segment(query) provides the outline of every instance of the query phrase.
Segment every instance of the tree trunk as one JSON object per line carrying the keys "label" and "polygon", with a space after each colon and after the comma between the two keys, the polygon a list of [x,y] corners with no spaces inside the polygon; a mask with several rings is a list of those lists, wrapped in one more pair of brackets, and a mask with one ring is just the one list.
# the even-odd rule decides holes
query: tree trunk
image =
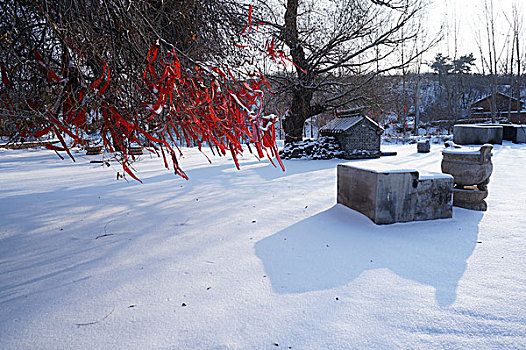
{"label": "tree trunk", "polygon": [[517,74],[516,89],[517,93],[516,95],[517,101],[518,121],[520,124],[521,120],[520,118],[521,116],[520,112],[521,110],[521,86],[520,88],[521,80],[521,64],[519,46],[519,36],[517,32],[516,37],[516,42],[517,64]]}
{"label": "tree trunk", "polygon": [[413,134],[417,136],[418,136],[419,123],[420,115],[420,109],[419,100],[420,90],[420,81],[421,77],[420,72],[420,66],[418,67],[417,78],[417,82],[415,92],[415,116]]}
{"label": "tree trunk", "polygon": [[307,120],[311,113],[311,107],[312,93],[306,89],[302,89],[300,88],[295,91],[293,95],[292,104],[288,114],[284,121],[283,125],[285,133],[285,143],[301,141],[303,137],[303,129],[305,121]]}
{"label": "tree trunk", "polygon": [[304,123],[311,115],[311,104],[313,93],[308,87],[311,80],[308,71],[308,64],[305,53],[299,38],[297,22],[298,12],[298,0],[288,0],[285,15],[285,24],[282,34],[285,44],[290,48],[290,54],[295,65],[299,81],[294,90],[291,107],[283,125],[285,134],[285,143],[301,141],[303,137],[303,129]]}
{"label": "tree trunk", "polygon": [[508,121],[512,121],[511,120],[512,102],[514,82],[514,72],[513,68],[514,64],[514,42],[512,39],[511,49],[510,70],[510,88],[508,104]]}

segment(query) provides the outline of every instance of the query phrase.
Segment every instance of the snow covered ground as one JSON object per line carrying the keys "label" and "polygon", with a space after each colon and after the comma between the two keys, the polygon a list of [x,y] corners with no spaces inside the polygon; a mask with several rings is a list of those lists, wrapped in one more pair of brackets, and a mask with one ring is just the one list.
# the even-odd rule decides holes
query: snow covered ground
{"label": "snow covered ground", "polygon": [[[0,151],[0,349],[492,349],[525,349],[526,341],[526,146],[507,143],[494,148],[494,171],[489,186],[488,211],[484,213],[454,208],[453,219],[378,226],[362,215],[336,203],[336,161],[287,160],[285,173],[246,154],[239,172],[228,158],[214,158],[211,165],[195,149],[186,149],[182,165],[191,179],[186,182],[160,167],[161,161],[144,155],[136,167],[144,184],[114,180],[116,169],[89,164],[89,158],[78,153],[77,164],[61,160],[46,150]],[[440,172],[441,146],[433,144],[431,154],[416,154],[416,145],[384,145],[383,151],[398,151],[398,156],[366,161]]]}

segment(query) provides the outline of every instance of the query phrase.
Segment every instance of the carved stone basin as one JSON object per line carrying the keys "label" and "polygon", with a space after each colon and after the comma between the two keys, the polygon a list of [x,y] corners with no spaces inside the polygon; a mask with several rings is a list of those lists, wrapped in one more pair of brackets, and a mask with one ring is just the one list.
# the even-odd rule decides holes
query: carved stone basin
{"label": "carved stone basin", "polygon": [[448,142],[445,149],[442,151],[443,159],[441,164],[442,172],[453,175],[455,184],[459,186],[465,186],[476,185],[481,190],[486,190],[493,168],[491,160],[493,146],[489,144],[485,144],[477,150],[470,149],[457,146],[450,142]]}

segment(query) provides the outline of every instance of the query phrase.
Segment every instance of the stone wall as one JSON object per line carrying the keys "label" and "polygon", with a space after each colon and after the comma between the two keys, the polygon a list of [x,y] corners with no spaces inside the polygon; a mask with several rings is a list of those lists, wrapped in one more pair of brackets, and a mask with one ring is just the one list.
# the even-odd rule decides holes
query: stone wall
{"label": "stone wall", "polygon": [[331,136],[325,136],[315,140],[308,139],[300,142],[286,144],[279,154],[284,159],[292,159],[296,158],[311,159],[331,159],[335,158],[346,159],[359,159],[378,158],[382,153],[379,151],[371,151],[360,149],[353,149],[346,151],[341,150],[340,146],[335,138]]}

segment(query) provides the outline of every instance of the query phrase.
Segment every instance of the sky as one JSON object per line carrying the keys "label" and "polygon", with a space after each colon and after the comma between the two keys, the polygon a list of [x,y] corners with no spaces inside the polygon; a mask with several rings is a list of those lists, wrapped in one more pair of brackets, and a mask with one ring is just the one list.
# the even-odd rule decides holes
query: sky
{"label": "sky", "polygon": [[[485,37],[484,0],[430,0],[426,18],[429,35],[439,32],[441,25],[444,29],[443,40],[428,55],[427,60],[432,59],[437,52],[440,52],[451,57],[455,57],[455,27],[457,32],[456,49],[456,57],[472,53],[477,59],[478,70],[480,70],[480,52],[479,45],[476,38],[477,34],[482,37],[483,46],[486,51],[487,43]],[[502,53],[502,57],[506,57],[506,48],[505,44],[510,27],[506,16],[511,20],[512,7],[515,2],[519,12],[523,14],[522,18],[526,18],[526,1],[522,0],[493,0],[495,22],[496,26],[496,31],[497,51]],[[526,23],[523,27],[523,37],[526,30]]]}

